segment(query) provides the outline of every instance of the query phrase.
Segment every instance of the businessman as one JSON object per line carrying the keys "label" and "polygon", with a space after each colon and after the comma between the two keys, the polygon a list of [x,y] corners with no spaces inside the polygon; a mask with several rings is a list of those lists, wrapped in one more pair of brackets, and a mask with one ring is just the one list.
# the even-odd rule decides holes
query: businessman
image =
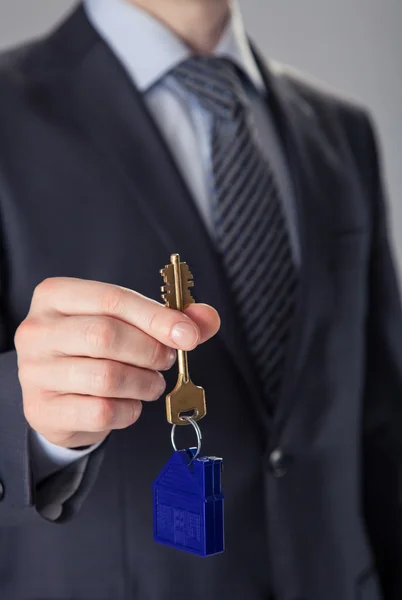
{"label": "businessman", "polygon": [[[0,593],[2,600],[398,600],[402,597],[402,312],[387,228],[387,210],[373,125],[365,109],[288,68],[264,60],[247,37],[237,5],[225,0],[86,0],[48,37],[4,53],[0,60]],[[226,551],[207,560],[153,542],[151,484],[173,452],[162,398],[177,382],[176,350],[190,350],[190,375],[207,393],[208,414],[202,422],[203,454],[224,457]],[[196,302],[183,313],[162,306],[159,271],[177,251],[194,272]],[[191,427],[178,428],[177,445],[195,445]]]}

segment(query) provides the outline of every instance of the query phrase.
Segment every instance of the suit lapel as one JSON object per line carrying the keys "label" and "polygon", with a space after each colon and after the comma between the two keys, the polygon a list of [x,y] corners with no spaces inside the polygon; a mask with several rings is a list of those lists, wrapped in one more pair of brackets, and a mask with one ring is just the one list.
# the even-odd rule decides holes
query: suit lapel
{"label": "suit lapel", "polygon": [[195,296],[198,302],[205,302],[215,307],[221,316],[222,325],[217,337],[242,375],[250,394],[250,398],[262,424],[269,428],[270,421],[261,401],[255,381],[254,371],[247,355],[221,263],[202,219],[199,214],[194,201],[163,138],[148,111],[142,97],[110,50],[96,34],[86,18],[83,9],[79,8],[59,32],[58,47],[63,39],[69,45],[72,39],[86,40],[85,56],[76,67],[68,89],[62,85],[64,101],[68,111],[73,111],[75,121],[106,154],[109,165],[125,183],[130,200],[138,203],[138,207],[149,225],[150,236],[154,237],[154,244],[160,246],[167,263],[171,253],[178,252],[191,268],[196,283]]}

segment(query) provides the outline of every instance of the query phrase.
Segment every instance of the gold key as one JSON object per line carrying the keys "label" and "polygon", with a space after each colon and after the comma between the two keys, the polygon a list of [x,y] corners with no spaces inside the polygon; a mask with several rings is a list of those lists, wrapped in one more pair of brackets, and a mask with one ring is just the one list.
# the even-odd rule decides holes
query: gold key
{"label": "gold key", "polygon": [[[206,407],[205,392],[203,388],[195,385],[191,380],[189,376],[187,352],[178,349],[178,362],[179,372],[177,384],[171,393],[166,396],[166,409],[168,422],[177,425],[188,425],[189,421],[185,417],[190,417],[195,421],[199,420],[206,415]],[[163,298],[167,307],[183,312],[194,300],[189,290],[194,284],[193,277],[186,262],[180,262],[179,254],[171,254],[171,264],[167,265],[160,272],[163,277],[165,285],[161,287]]]}

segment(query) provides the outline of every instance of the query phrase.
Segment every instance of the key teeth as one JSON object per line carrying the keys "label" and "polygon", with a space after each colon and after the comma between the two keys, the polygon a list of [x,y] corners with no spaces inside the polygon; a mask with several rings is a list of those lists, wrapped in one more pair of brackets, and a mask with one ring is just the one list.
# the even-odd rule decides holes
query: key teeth
{"label": "key teeth", "polygon": [[[174,273],[174,265],[172,263],[167,265],[162,269],[160,269],[160,273],[163,278],[164,285],[160,287],[162,298],[166,306],[170,308],[176,308],[175,286]],[[190,292],[190,288],[194,287],[193,275],[186,262],[180,262],[182,284],[183,286],[183,308],[185,308],[195,302],[195,301]]]}
{"label": "key teeth", "polygon": [[165,303],[166,307],[170,307],[170,303],[169,299],[167,295],[162,295],[162,298]]}
{"label": "key teeth", "polygon": [[166,281],[168,280],[170,272],[171,274],[172,272],[172,265],[167,265],[162,269],[160,269],[160,274],[164,279]]}

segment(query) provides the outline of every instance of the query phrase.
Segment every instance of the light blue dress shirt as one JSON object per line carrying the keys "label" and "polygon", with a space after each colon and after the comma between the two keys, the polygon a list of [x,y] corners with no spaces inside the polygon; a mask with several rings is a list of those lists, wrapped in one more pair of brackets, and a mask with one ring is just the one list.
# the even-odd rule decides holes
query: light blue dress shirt
{"label": "light blue dress shirt", "polygon": [[[193,97],[184,90],[169,72],[178,64],[191,56],[191,51],[169,28],[145,11],[123,0],[86,0],[85,7],[89,20],[123,65],[136,86],[143,94],[145,102],[166,140],[176,162],[193,196],[194,201],[213,239],[214,233],[211,209],[211,145],[210,141],[212,126],[211,117]],[[245,87],[250,108],[250,119],[254,120],[256,140],[272,166],[276,175],[289,227],[292,246],[296,262],[300,259],[299,243],[296,227],[294,196],[286,162],[274,125],[267,109],[267,91],[249,44],[238,5],[233,1],[229,22],[213,54],[229,58],[240,67],[245,76]],[[37,482],[98,448],[98,444],[85,451],[67,450],[51,444],[35,431],[32,438],[34,465],[34,476]]]}

